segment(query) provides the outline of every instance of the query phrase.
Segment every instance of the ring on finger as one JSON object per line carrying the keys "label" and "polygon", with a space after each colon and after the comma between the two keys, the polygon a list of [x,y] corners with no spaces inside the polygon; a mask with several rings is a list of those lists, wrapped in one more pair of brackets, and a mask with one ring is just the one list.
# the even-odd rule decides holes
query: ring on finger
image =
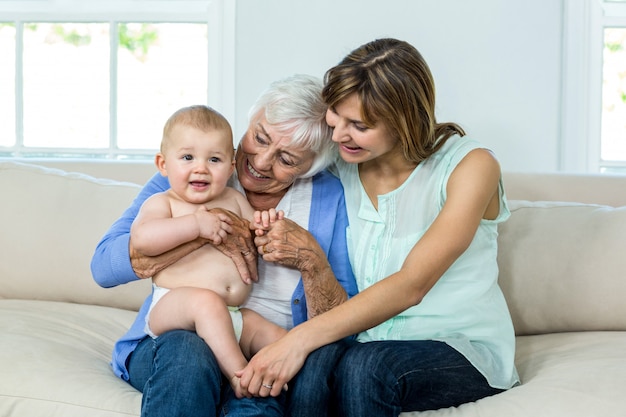
{"label": "ring on finger", "polygon": [[271,384],[262,384],[262,386],[266,388],[271,389],[273,385]]}
{"label": "ring on finger", "polygon": [[242,256],[246,257],[247,256],[252,252],[248,251],[244,251],[246,252],[242,252]]}

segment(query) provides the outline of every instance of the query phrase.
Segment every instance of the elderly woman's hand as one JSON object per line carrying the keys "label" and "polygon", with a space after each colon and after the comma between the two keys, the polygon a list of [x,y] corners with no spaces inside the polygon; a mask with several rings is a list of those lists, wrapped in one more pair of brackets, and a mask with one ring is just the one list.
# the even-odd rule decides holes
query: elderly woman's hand
{"label": "elderly woman's hand", "polygon": [[305,229],[301,227],[293,221],[285,218],[274,222],[269,226],[268,230],[264,231],[262,235],[256,236],[254,242],[259,252],[265,261],[272,262],[285,266],[295,268],[301,271],[308,271],[327,266],[328,262],[323,251],[314,237]]}
{"label": "elderly woman's hand", "polygon": [[136,249],[131,238],[129,244],[129,252],[131,265],[136,275],[142,279],[147,279],[169,266],[188,254],[201,247],[207,243],[205,239],[199,238],[159,255],[153,256],[146,255]]}
{"label": "elderly woman's hand", "polygon": [[214,246],[219,250],[226,255],[231,258],[238,270],[244,282],[249,284],[252,281],[258,281],[257,268],[257,250],[252,239],[252,233],[250,229],[248,221],[239,217],[230,211],[220,208],[213,208],[208,211],[218,215],[225,215],[230,219],[229,223],[232,230],[223,240],[221,244]]}
{"label": "elderly woman's hand", "polygon": [[324,251],[313,236],[307,231],[294,222],[286,218],[271,223],[268,229],[257,235],[254,241],[264,260],[297,269],[301,272],[304,289],[307,301],[306,305],[308,318],[314,317],[346,301],[348,296],[345,290],[338,282],[331,267]]}

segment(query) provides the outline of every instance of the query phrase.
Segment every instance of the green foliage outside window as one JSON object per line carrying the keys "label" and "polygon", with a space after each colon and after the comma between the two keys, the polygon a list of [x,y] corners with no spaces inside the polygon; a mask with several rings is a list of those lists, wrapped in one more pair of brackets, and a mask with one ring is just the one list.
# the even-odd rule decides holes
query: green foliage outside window
{"label": "green foliage outside window", "polygon": [[[145,61],[151,46],[156,44],[159,36],[158,31],[153,25],[146,23],[139,24],[125,23],[118,23],[118,40],[119,46],[131,52],[139,61]],[[77,47],[89,45],[91,42],[91,36],[89,31],[80,31],[75,27],[64,24],[55,24],[51,26],[51,31],[49,41],[54,41],[59,40]],[[28,30],[36,31],[40,26],[36,23],[25,23],[24,28]],[[15,27],[15,23],[11,22],[0,22],[0,30],[4,27]]]}
{"label": "green foliage outside window", "polygon": [[124,23],[120,23],[118,26],[118,40],[120,46],[130,51],[139,60],[144,61],[148,53],[150,47],[156,43],[158,39],[158,32],[150,24],[144,23],[137,25],[131,25]]}
{"label": "green foliage outside window", "polygon": [[[626,53],[625,47],[626,43],[626,30],[618,28],[612,28],[605,31],[605,41],[604,45],[605,51],[605,66],[610,63],[623,62],[623,58],[620,60],[620,56],[624,56]],[[618,80],[615,84],[619,88],[616,92],[621,100],[621,102],[626,104],[626,82],[623,81],[626,79],[626,71],[620,69],[619,65],[613,64],[614,77]]]}
{"label": "green foliage outside window", "polygon": [[75,28],[70,29],[66,29],[63,25],[58,24],[52,26],[51,30],[56,36],[60,38],[65,42],[77,47],[89,45],[91,42],[91,37],[90,33],[82,34],[78,32]]}

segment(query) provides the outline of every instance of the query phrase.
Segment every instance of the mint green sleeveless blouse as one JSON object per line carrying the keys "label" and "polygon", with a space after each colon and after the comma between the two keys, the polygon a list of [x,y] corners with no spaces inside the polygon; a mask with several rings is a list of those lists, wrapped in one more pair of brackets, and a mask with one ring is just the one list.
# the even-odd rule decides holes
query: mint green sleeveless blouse
{"label": "mint green sleeveless blouse", "polygon": [[[469,247],[445,273],[419,304],[359,335],[358,341],[403,340],[435,340],[444,342],[461,353],[484,375],[491,386],[506,389],[516,384],[519,380],[514,364],[515,340],[511,318],[502,292],[498,285],[497,246],[497,225],[510,217],[503,185],[500,181],[500,211],[497,219],[481,221],[475,236]],[[398,188],[387,194],[378,196],[378,211],[371,203],[360,181],[357,165],[338,161],[335,167],[344,187],[350,226],[347,231],[349,255],[359,290],[366,288],[399,270],[410,251],[436,218],[446,200],[446,185],[451,173],[462,159],[472,150],[484,147],[479,143],[465,137],[451,137],[439,151],[417,166],[407,180]]]}

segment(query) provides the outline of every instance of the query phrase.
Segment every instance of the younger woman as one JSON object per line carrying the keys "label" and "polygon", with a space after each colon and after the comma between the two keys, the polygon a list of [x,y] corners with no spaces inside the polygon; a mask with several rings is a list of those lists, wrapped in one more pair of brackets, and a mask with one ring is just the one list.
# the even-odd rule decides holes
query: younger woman
{"label": "younger woman", "polygon": [[[285,337],[259,351],[241,375],[241,382],[251,395],[257,394],[260,384],[273,384],[271,395],[279,395],[280,387],[296,373],[309,353],[324,345],[358,332],[358,340],[347,349],[336,369],[335,392],[339,416],[397,416],[400,412],[443,408],[473,401],[508,389],[519,381],[514,365],[515,338],[512,323],[503,294],[497,284],[497,225],[509,217],[499,165],[493,153],[465,135],[457,124],[436,122],[434,81],[426,63],[415,47],[396,39],[382,39],[360,46],[326,73],[323,97],[329,107],[326,121],[334,129],[333,138],[341,157],[335,168],[345,188],[349,222],[348,245],[351,262],[360,293],[347,302],[292,329]],[[266,244],[263,236],[255,243]]]}

